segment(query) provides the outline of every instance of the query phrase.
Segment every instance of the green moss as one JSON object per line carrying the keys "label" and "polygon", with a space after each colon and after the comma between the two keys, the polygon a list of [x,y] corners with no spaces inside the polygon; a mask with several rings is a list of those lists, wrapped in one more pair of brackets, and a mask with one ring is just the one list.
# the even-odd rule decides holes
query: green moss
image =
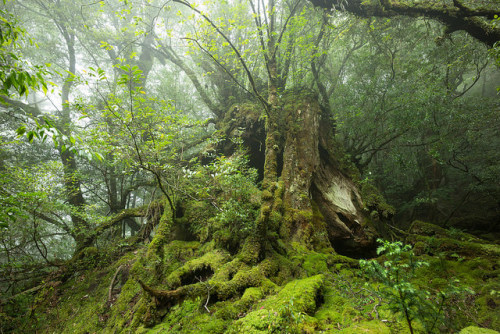
{"label": "green moss", "polygon": [[259,241],[256,236],[250,236],[245,240],[240,253],[238,254],[238,258],[242,260],[244,262],[249,264],[256,263],[257,259],[258,259],[261,247],[261,245]]}
{"label": "green moss", "polygon": [[236,296],[239,296],[246,288],[251,287],[268,286],[268,279],[265,277],[270,277],[279,270],[279,261],[272,258],[268,258],[261,262],[257,265],[252,267],[244,265],[240,266],[239,269],[230,280],[221,280],[219,275],[209,282],[214,288],[220,298],[225,299]]}
{"label": "green moss", "polygon": [[269,330],[286,327],[293,328],[293,316],[299,317],[302,313],[314,313],[317,306],[316,301],[323,285],[324,279],[324,275],[317,275],[315,276],[290,282],[276,295],[269,297],[261,303],[257,305],[256,310],[249,313],[243,318],[238,320],[228,329],[228,333],[268,333]]}
{"label": "green moss", "polygon": [[458,333],[461,334],[497,334],[500,332],[490,329],[482,328],[474,326],[470,326],[463,329]]}
{"label": "green moss", "polygon": [[[88,332],[103,332],[106,323],[102,320],[107,318],[109,313],[107,301],[109,284],[119,264],[116,263],[110,267],[100,270],[95,270],[82,272],[62,285],[51,291],[52,297],[45,295],[47,303],[44,310],[39,310],[44,314],[37,318],[44,328],[44,329],[37,332],[83,333]],[[23,331],[20,332],[32,332],[27,330]],[[62,319],[66,320],[61,322]]]}
{"label": "green moss", "polygon": [[408,237],[407,240],[419,245],[419,251],[423,251],[429,253],[440,253],[455,254],[471,258],[479,256],[496,258],[500,256],[500,245],[486,244],[478,242],[462,241],[444,236],[440,234],[436,234],[431,236],[424,236],[415,234]]}
{"label": "green moss", "polygon": [[445,236],[447,233],[446,229],[440,227],[434,224],[429,223],[417,220],[413,222],[412,223],[410,229],[411,233],[420,235],[425,236],[432,236],[436,235]]}
{"label": "green moss", "polygon": [[303,267],[307,274],[309,276],[317,274],[326,273],[329,271],[327,266],[327,262],[326,260],[328,256],[327,254],[316,253],[312,253],[307,255],[304,260]]}
{"label": "green moss", "polygon": [[270,215],[269,221],[269,225],[268,230],[273,231],[278,231],[278,230],[283,218],[281,213],[277,210],[273,210]]}
{"label": "green moss", "polygon": [[[217,249],[214,242],[163,241],[159,244],[138,249],[125,255],[104,269],[83,270],[61,286],[40,296],[40,300],[57,298],[56,309],[46,305],[37,310],[38,322],[44,324],[44,332],[155,333],[159,332],[188,333],[261,333],[277,332],[294,333],[371,333],[408,332],[404,323],[395,315],[389,312],[384,302],[374,311],[378,298],[366,293],[365,280],[357,274],[358,261],[336,254],[325,246],[321,252],[312,251],[301,240],[283,246],[283,256],[267,248],[265,260],[257,261],[261,246],[256,236],[248,237],[242,250],[236,257]],[[409,235],[408,240],[414,241],[421,251],[417,259],[429,262],[429,266],[420,268],[415,279],[415,286],[433,293],[448,288],[449,282],[459,279],[457,286],[471,288],[475,293],[458,295],[451,299],[451,307],[444,310],[453,316],[455,330],[471,324],[493,328],[500,328],[497,308],[500,303],[500,263],[497,246],[467,235],[419,222],[413,226],[419,228],[423,236]],[[159,289],[175,289],[180,287],[190,289],[184,297],[167,306],[145,293],[136,282],[138,278]],[[112,300],[108,302],[109,285],[119,265],[130,269],[130,275],[125,275],[122,282],[116,284]],[[319,221],[322,217],[313,210],[313,220]],[[390,326],[376,319],[376,314],[382,319],[387,319]],[[162,257],[152,250],[153,246],[163,253]],[[196,278],[205,273],[202,283]],[[205,306],[209,288],[210,292],[209,303]],[[378,286],[370,284],[375,292]]]}
{"label": "green moss", "polygon": [[372,334],[387,334],[394,333],[394,331],[382,322],[375,320],[369,321],[363,321],[356,323],[349,327],[342,330],[338,332],[349,334],[367,333]]}
{"label": "green moss", "polygon": [[228,322],[214,315],[209,314],[203,306],[205,301],[198,299],[196,300],[187,300],[182,303],[171,308],[164,318],[161,323],[147,331],[143,328],[136,332],[141,333],[192,333],[209,334],[224,333],[225,329],[227,326]]}
{"label": "green moss", "polygon": [[380,192],[374,185],[369,182],[362,182],[361,187],[361,195],[364,203],[366,207],[376,210],[382,217],[387,218],[395,214],[395,208],[388,204],[383,196]]}
{"label": "green moss", "polygon": [[263,200],[269,200],[273,198],[273,197],[272,193],[268,190],[264,190],[264,192],[263,190],[261,196]]}
{"label": "green moss", "polygon": [[271,212],[271,207],[267,205],[265,205],[261,207],[261,215],[265,216],[269,216],[269,215]]}
{"label": "green moss", "polygon": [[219,250],[215,250],[215,251],[207,253],[200,257],[191,260],[187,262],[181,267],[173,272],[167,277],[166,282],[167,286],[171,289],[174,289],[181,286],[181,281],[183,277],[198,270],[202,271],[209,268],[215,272],[215,270],[227,261],[229,257],[229,253]]}

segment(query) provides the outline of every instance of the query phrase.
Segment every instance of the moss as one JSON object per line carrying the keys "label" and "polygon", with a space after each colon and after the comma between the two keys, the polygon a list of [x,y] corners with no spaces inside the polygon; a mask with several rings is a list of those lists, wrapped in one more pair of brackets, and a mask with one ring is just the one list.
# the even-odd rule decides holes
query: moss
{"label": "moss", "polygon": [[370,321],[362,321],[340,331],[341,333],[352,334],[364,333],[375,334],[387,334],[395,332],[388,327],[383,322],[375,320]]}
{"label": "moss", "polygon": [[[210,334],[223,333],[228,324],[228,322],[216,316],[217,315],[208,314],[202,305],[204,304],[204,300],[198,299],[196,300],[185,300],[182,304],[172,307],[163,319],[161,323],[147,331],[153,333],[191,333]],[[143,328],[142,332],[146,332]],[[137,333],[141,332],[141,328],[138,332]]]}
{"label": "moss", "polygon": [[268,281],[266,277],[270,277],[279,270],[279,263],[276,259],[268,258],[257,265],[250,267],[245,265],[240,267],[239,269],[230,280],[219,280],[219,276],[210,281],[210,284],[215,287],[215,290],[220,298],[227,299],[231,297],[238,296],[248,287],[255,287],[262,286],[264,282]]}
{"label": "moss", "polygon": [[165,259],[170,261],[174,260],[175,261],[185,261],[195,256],[200,248],[200,243],[196,241],[187,241],[175,240],[164,246]]}
{"label": "moss", "polygon": [[326,260],[328,256],[327,254],[315,253],[313,252],[305,257],[304,264],[303,262],[303,267],[307,274],[309,276],[317,274],[324,273],[323,274],[329,271],[328,269]]}
{"label": "moss", "polygon": [[[181,267],[173,272],[167,277],[166,282],[167,286],[171,289],[174,289],[184,284],[187,283],[182,281],[189,278],[185,278],[196,271],[204,271],[205,269],[209,269],[213,272],[224,263],[228,261],[229,255],[228,253],[220,250],[218,250],[211,252],[207,253],[200,257],[194,259],[187,262]],[[192,281],[191,284],[196,282]],[[197,279],[194,276],[193,279]]]}
{"label": "moss", "polygon": [[269,221],[269,225],[268,230],[273,231],[278,231],[283,218],[281,213],[279,211],[275,210],[273,210],[270,215]]}
{"label": "moss", "polygon": [[261,196],[263,200],[269,200],[273,198],[273,197],[272,193],[268,190],[264,190],[264,192],[263,190]]}
{"label": "moss", "polygon": [[461,334],[497,334],[500,332],[490,329],[482,328],[474,326],[470,326],[463,329],[458,333]]}
{"label": "moss", "polygon": [[163,205],[164,210],[160,218],[159,223],[152,241],[150,242],[147,256],[150,257],[154,254],[162,258],[163,256],[163,245],[167,243],[172,225],[172,213],[169,205]]}
{"label": "moss", "polygon": [[261,215],[265,216],[269,216],[271,212],[271,207],[267,205],[265,205],[261,207]]}
{"label": "moss", "polygon": [[77,253],[70,259],[66,265],[68,271],[77,271],[83,269],[92,268],[96,267],[99,263],[101,259],[101,254],[96,247],[86,247]]}
{"label": "moss", "polygon": [[268,294],[263,287],[248,287],[245,291],[242,297],[237,301],[227,301],[216,313],[217,317],[229,320],[236,319],[247,312],[251,306]]}
{"label": "moss", "polygon": [[393,216],[395,212],[395,208],[388,204],[383,196],[380,192],[374,185],[369,182],[363,182],[361,185],[361,195],[364,203],[366,207],[376,210],[381,216],[385,218],[389,218]]}
{"label": "moss", "polygon": [[287,326],[293,327],[293,320],[292,316],[298,316],[303,313],[314,313],[317,306],[317,300],[324,282],[324,275],[317,275],[315,276],[290,282],[277,294],[268,298],[256,306],[256,310],[249,313],[244,317],[234,322],[228,330],[228,333],[266,333],[275,329]]}
{"label": "moss", "polygon": [[432,236],[436,235],[445,236],[447,233],[446,229],[445,229],[434,224],[428,223],[419,220],[415,220],[417,221],[412,222],[410,229],[410,233],[416,234],[424,236]]}
{"label": "moss", "polygon": [[412,235],[407,238],[408,241],[419,245],[419,251],[424,251],[431,254],[444,252],[450,254],[455,254],[471,258],[479,256],[496,258],[500,256],[500,245],[478,243],[478,242],[463,241],[438,235],[434,235],[430,237],[419,235]]}
{"label": "moss", "polygon": [[244,262],[249,264],[254,263],[256,263],[257,259],[258,259],[261,247],[261,245],[259,241],[256,236],[250,236],[244,241],[241,252],[237,255],[239,259],[240,259]]}
{"label": "moss", "polygon": [[[44,314],[38,317],[38,318],[44,329],[37,332],[83,333],[88,332],[102,332],[106,324],[105,319],[109,317],[108,299],[108,289],[113,275],[119,265],[118,262],[107,268],[100,270],[89,270],[80,273],[60,286],[52,290],[52,297],[45,295],[46,306],[44,310],[39,310]],[[18,329],[23,332],[32,332],[28,330],[24,331]],[[61,323],[61,319],[66,320]]]}
{"label": "moss", "polygon": [[[152,251],[151,245],[127,254],[102,270],[81,271],[62,286],[39,296],[41,300],[56,298],[57,309],[46,306],[37,310],[39,323],[47,324],[41,332],[89,332],[118,333],[122,332],[237,333],[265,333],[274,332],[301,333],[335,332],[352,333],[370,333],[409,332],[403,323],[382,304],[375,313],[374,306],[378,299],[366,293],[365,280],[357,273],[358,261],[337,254],[330,248],[324,247],[321,252],[310,250],[301,240],[283,246],[288,255],[280,255],[270,248],[266,250],[266,258],[257,262],[261,247],[256,236],[247,238],[242,252],[233,257],[227,252],[216,249],[215,242],[202,243],[182,241],[162,242],[159,251],[164,253],[162,257]],[[407,238],[417,243],[416,248],[421,249],[418,259],[429,262],[429,266],[420,268],[414,282],[416,286],[431,292],[445,290],[453,280],[458,279],[457,287],[470,287],[475,293],[455,295],[445,309],[451,317],[456,330],[470,324],[499,329],[498,306],[500,302],[500,263],[497,246],[467,235],[420,222],[413,226],[419,228],[423,236],[410,234]],[[167,305],[143,292],[136,279],[140,279],[159,289],[184,289],[187,293],[173,303]],[[131,267],[130,274],[113,290],[114,298],[108,302],[109,285],[118,266]],[[375,319],[376,313],[390,325]],[[209,303],[204,308],[210,290]],[[378,286],[371,284],[375,292]],[[321,220],[319,215],[312,219]]]}

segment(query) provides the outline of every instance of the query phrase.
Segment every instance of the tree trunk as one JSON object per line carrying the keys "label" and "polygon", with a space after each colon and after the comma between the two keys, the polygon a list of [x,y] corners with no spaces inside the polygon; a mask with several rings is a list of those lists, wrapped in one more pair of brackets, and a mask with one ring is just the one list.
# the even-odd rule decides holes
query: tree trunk
{"label": "tree trunk", "polygon": [[[275,104],[274,122],[271,117],[266,117],[265,130],[266,140],[264,153],[261,147],[263,122],[259,122],[259,108],[255,106],[242,105],[232,108],[230,117],[226,117],[225,121],[231,120],[231,125],[225,127],[227,137],[233,136],[233,129],[245,128],[242,138],[248,149],[251,162],[266,160],[264,165],[253,163],[263,171],[261,212],[257,222],[257,234],[260,244],[260,259],[271,246],[278,247],[277,239],[281,239],[287,246],[300,244],[312,250],[320,250],[333,247],[338,253],[355,257],[363,257],[373,255],[375,247],[375,240],[377,233],[371,223],[356,184],[352,179],[350,171],[342,165],[338,147],[333,138],[334,123],[327,114],[323,113],[316,94],[306,91],[285,93]],[[232,153],[226,145],[224,154],[228,155]]]}
{"label": "tree trunk", "polygon": [[316,95],[308,92],[289,93],[284,102],[285,128],[283,159],[283,169],[281,173],[283,188],[283,219],[280,229],[280,236],[286,240],[303,244],[309,248],[318,250],[332,246],[340,253],[357,257],[365,256],[373,250],[376,232],[369,224],[361,197],[356,185],[346,171],[342,171],[340,157],[336,156],[337,147],[333,139],[333,122],[322,112]]}

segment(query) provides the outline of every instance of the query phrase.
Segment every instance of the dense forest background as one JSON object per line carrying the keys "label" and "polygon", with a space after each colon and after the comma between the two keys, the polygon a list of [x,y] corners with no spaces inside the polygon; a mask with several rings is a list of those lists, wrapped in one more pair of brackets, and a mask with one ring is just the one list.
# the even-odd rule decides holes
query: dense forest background
{"label": "dense forest background", "polygon": [[[230,300],[252,287],[270,292],[266,279],[280,287],[296,278],[312,279],[315,272],[285,271],[288,260],[315,252],[315,263],[326,263],[329,269],[340,263],[357,268],[357,259],[375,257],[378,237],[416,244],[423,240],[407,238],[422,220],[450,238],[466,234],[488,244],[498,243],[500,216],[500,110],[498,92],[500,86],[499,1],[309,1],[301,0],[209,1],[201,2],[146,0],[73,1],[59,0],[3,1],[0,14],[0,246],[1,332],[22,329],[63,332],[61,323],[74,321],[59,317],[44,324],[34,320],[37,307],[60,285],[76,279],[86,270],[105,268],[125,254],[140,254],[128,264],[116,264],[105,299],[108,308],[119,296],[128,279],[124,267],[143,266],[132,271],[135,287],[145,296],[126,299],[131,306],[142,303],[149,311],[138,312],[125,324],[111,325],[114,331],[158,324],[172,306],[185,299],[203,297],[201,311],[216,302]],[[495,329],[495,323],[468,320],[461,322]],[[281,332],[308,331],[297,321],[297,327],[280,327]],[[458,261],[465,256],[453,248],[449,260]],[[212,275],[226,284],[210,285]],[[440,253],[420,245],[429,256]],[[439,330],[424,324],[424,333]],[[170,277],[181,268],[177,281]],[[119,274],[124,282],[116,289]],[[434,238],[442,233],[434,232],[426,236]],[[169,256],[182,253],[175,262]],[[219,275],[219,266],[229,272]],[[226,321],[239,317],[226,315]]]}

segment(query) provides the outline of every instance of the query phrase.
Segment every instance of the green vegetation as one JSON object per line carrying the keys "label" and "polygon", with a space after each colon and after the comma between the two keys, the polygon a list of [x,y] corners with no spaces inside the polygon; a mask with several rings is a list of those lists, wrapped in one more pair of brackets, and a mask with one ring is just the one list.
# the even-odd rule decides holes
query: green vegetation
{"label": "green vegetation", "polygon": [[455,279],[449,282],[438,291],[433,294],[425,287],[416,287],[413,282],[418,274],[418,269],[424,266],[429,266],[428,262],[417,260],[410,245],[404,245],[400,242],[391,242],[379,240],[380,245],[377,250],[377,254],[384,256],[382,265],[374,260],[360,262],[362,269],[371,277],[382,284],[382,287],[374,292],[387,302],[390,310],[401,315],[406,321],[410,332],[414,334],[414,326],[413,321],[417,320],[427,333],[440,332],[450,324],[449,315],[445,314],[450,311],[449,301],[455,299],[463,300],[475,293],[471,290],[458,287],[459,280]]}
{"label": "green vegetation", "polygon": [[491,1],[251,0],[247,1],[77,0],[4,0],[0,2],[0,333],[487,333],[500,328],[499,225],[500,136],[498,47],[500,40],[497,6]]}

